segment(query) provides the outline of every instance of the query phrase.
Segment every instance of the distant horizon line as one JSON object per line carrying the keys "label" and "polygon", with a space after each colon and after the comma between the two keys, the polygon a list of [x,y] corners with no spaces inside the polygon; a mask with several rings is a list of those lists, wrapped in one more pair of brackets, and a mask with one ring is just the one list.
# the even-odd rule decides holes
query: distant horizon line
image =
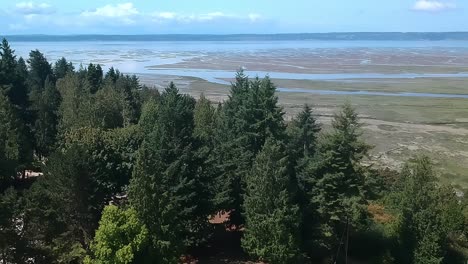
{"label": "distant horizon line", "polygon": [[167,36],[176,35],[199,36],[222,36],[245,35],[303,35],[303,34],[307,35],[312,34],[312,35],[329,34],[396,34],[443,34],[450,33],[448,34],[459,33],[468,33],[468,30],[464,31],[340,31],[318,32],[293,32],[283,33],[279,32],[275,33],[151,33],[129,34],[103,33],[80,33],[58,34],[37,33],[31,34],[0,34],[0,36]]}
{"label": "distant horizon line", "polygon": [[432,41],[443,40],[459,40],[468,41],[468,31],[427,32],[376,32],[338,32],[296,33],[239,33],[231,34],[179,33],[157,34],[14,34],[6,35],[0,34],[1,37],[14,41],[108,41],[266,41],[325,40],[349,40],[392,41],[419,41],[428,40]]}

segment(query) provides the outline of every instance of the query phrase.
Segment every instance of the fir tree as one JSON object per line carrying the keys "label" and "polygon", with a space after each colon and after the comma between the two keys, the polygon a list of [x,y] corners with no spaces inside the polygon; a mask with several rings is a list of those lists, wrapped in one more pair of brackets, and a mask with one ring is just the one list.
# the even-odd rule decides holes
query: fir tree
{"label": "fir tree", "polygon": [[360,139],[361,131],[358,115],[350,104],[345,104],[332,122],[332,131],[325,135],[318,147],[318,155],[307,169],[306,174],[302,180],[304,187],[308,192],[309,206],[319,218],[320,223],[317,241],[323,246],[329,249],[340,247],[343,232],[347,232],[354,227],[359,227],[367,218],[364,178],[365,169],[361,164],[362,159],[366,156],[370,146]]}
{"label": "fir tree", "polygon": [[26,154],[28,151],[28,143],[22,132],[24,129],[21,120],[19,119],[15,109],[5,96],[0,93],[0,192],[7,186],[9,182],[15,178],[18,171],[20,171],[20,165],[27,161],[26,158]]}
{"label": "fir tree", "polygon": [[29,66],[28,83],[30,87],[30,91],[36,90],[42,91],[45,86],[45,82],[48,77],[50,81],[55,82],[53,79],[53,73],[52,68],[43,54],[38,50],[34,50],[30,52],[28,62]]}
{"label": "fir tree", "polygon": [[55,63],[53,70],[56,80],[63,78],[68,74],[74,72],[74,67],[72,63],[67,61],[63,56],[61,59],[60,59],[56,62]]}
{"label": "fir tree", "polygon": [[160,263],[175,263],[187,246],[197,245],[203,237],[202,231],[207,227],[207,218],[210,212],[203,206],[209,197],[203,197],[204,183],[199,177],[192,136],[193,130],[193,119],[194,99],[186,95],[179,94],[175,86],[171,83],[161,96],[161,100],[157,112],[157,121],[151,133],[147,134],[138,155],[133,178],[131,182],[129,195],[131,203],[149,230],[153,248],[156,250]]}
{"label": "fir tree", "polygon": [[268,77],[261,80],[257,78],[251,82],[240,70],[236,77],[236,81],[231,88],[231,94],[228,100],[222,108],[219,118],[216,134],[216,147],[214,155],[217,160],[218,180],[217,178],[219,192],[215,200],[221,210],[230,211],[230,220],[232,224],[239,225],[243,223],[242,214],[243,194],[245,186],[245,176],[251,168],[254,158],[261,149],[267,138],[271,137],[278,140],[285,139],[285,127],[282,108],[278,106],[278,99],[275,94],[276,88]]}
{"label": "fir tree", "polygon": [[33,102],[33,105],[36,116],[36,120],[34,125],[33,132],[35,139],[35,147],[36,153],[41,157],[46,157],[53,151],[56,144],[56,139],[58,123],[58,113],[60,102],[60,96],[53,83],[51,83],[47,78],[44,91],[36,97],[38,97],[37,101]]}
{"label": "fir tree", "polygon": [[300,220],[299,207],[293,203],[293,194],[291,193],[292,179],[288,167],[288,158],[286,153],[284,147],[272,140],[268,140],[263,149],[258,155],[251,171],[246,178],[246,193],[244,207],[245,207],[246,229],[242,242],[243,248],[250,254],[274,264],[291,263],[300,263],[299,258],[300,253],[299,249],[300,233],[299,226]]}

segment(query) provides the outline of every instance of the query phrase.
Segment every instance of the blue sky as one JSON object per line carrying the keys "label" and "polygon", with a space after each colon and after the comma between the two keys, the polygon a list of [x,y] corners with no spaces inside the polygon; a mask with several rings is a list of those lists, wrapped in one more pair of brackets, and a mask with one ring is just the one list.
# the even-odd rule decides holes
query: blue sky
{"label": "blue sky", "polygon": [[132,0],[117,1],[101,0],[49,0],[27,1],[0,0],[0,34],[164,34],[173,33],[202,34],[263,33],[330,32],[373,31],[468,31],[468,0],[316,0],[239,0],[235,1],[221,0]]}

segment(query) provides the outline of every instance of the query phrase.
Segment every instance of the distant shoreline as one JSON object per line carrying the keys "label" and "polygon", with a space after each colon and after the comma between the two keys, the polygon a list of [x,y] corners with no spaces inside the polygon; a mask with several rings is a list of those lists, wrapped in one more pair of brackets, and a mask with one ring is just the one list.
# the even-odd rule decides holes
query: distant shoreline
{"label": "distant shoreline", "polygon": [[277,34],[229,34],[225,35],[207,34],[159,34],[137,35],[101,35],[97,34],[75,35],[44,35],[40,34],[30,35],[0,35],[1,38],[5,37],[10,41],[37,42],[56,42],[60,41],[64,42],[71,41],[73,42],[78,41],[299,41],[303,40],[344,41],[435,41],[468,41],[468,32],[374,32],[349,32],[345,33],[299,33]]}

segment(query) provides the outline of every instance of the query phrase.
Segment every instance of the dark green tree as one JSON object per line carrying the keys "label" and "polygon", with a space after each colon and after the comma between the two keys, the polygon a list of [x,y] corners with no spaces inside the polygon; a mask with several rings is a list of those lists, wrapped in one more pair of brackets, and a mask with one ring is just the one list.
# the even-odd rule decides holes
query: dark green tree
{"label": "dark green tree", "polygon": [[268,77],[261,80],[257,78],[251,82],[241,71],[236,75],[236,81],[232,86],[230,95],[219,114],[215,136],[215,149],[213,153],[217,163],[218,183],[218,193],[215,200],[220,210],[229,211],[231,224],[239,225],[243,223],[242,214],[243,194],[245,187],[245,176],[250,170],[255,157],[269,136],[280,141],[285,139],[285,127],[282,108],[278,106],[278,99],[275,94],[276,88]]}
{"label": "dark green tree", "polygon": [[74,71],[74,67],[72,63],[73,62],[68,62],[63,56],[62,58],[56,61],[53,70],[53,72],[56,80],[63,78],[69,73],[73,73]]}
{"label": "dark green tree", "polygon": [[86,253],[84,249],[88,246],[98,225],[98,221],[103,208],[110,200],[112,196],[107,179],[111,178],[111,175],[106,175],[107,171],[95,163],[91,152],[81,145],[74,145],[61,152],[56,152],[49,157],[44,169],[44,175],[35,182],[27,194],[27,201],[24,219],[24,233],[32,248],[30,257],[37,263],[81,263]]}
{"label": "dark green tree", "polygon": [[30,52],[28,61],[29,67],[28,83],[31,91],[35,89],[42,91],[45,86],[45,82],[48,77],[50,81],[55,82],[53,78],[53,72],[51,66],[43,54],[38,50],[34,50]]}
{"label": "dark green tree", "polygon": [[[140,128],[136,126],[106,130],[99,128],[86,127],[73,129],[65,134],[62,141],[61,148],[66,149],[71,148],[77,145],[81,146],[90,152],[92,162],[97,170],[101,172],[100,182],[106,183],[107,190],[114,195],[122,192],[128,184],[132,173],[136,158],[136,154],[140,146],[143,137]],[[105,176],[108,178],[103,178]]]}
{"label": "dark green tree", "polygon": [[24,161],[24,152],[28,150],[25,145],[26,141],[22,133],[23,129],[21,121],[18,117],[14,108],[5,96],[0,93],[0,192],[16,177],[17,172],[21,172],[19,167]]}
{"label": "dark green tree", "polygon": [[461,234],[464,224],[464,218],[462,214],[462,207],[452,188],[442,188],[437,186],[437,180],[431,164],[427,157],[418,157],[415,162],[411,164],[407,164],[402,173],[402,186],[395,203],[399,216],[397,226],[399,246],[395,250],[398,262],[403,263],[428,264],[444,263],[449,245],[448,243],[450,235],[457,234]]}
{"label": "dark green tree", "polygon": [[91,63],[87,67],[86,71],[87,75],[87,81],[89,82],[90,86],[90,92],[94,94],[95,93],[100,89],[103,79],[103,72],[101,67],[99,64],[95,65]]}
{"label": "dark green tree", "polygon": [[58,124],[58,114],[60,102],[60,95],[54,84],[47,79],[44,90],[37,96],[37,100],[32,104],[35,112],[36,118],[33,129],[33,133],[35,138],[35,148],[36,154],[40,157],[46,157],[54,150],[54,146],[56,146],[56,140]]}
{"label": "dark green tree", "polygon": [[299,163],[305,158],[306,160],[312,158],[315,154],[317,146],[318,133],[321,131],[321,128],[313,114],[311,109],[309,105],[305,104],[302,110],[290,123],[288,127],[288,134],[290,138],[290,151],[294,158]]}
{"label": "dark green tree", "polygon": [[273,264],[292,263],[300,263],[300,218],[299,207],[294,203],[293,198],[294,194],[291,188],[294,184],[289,169],[289,159],[286,153],[285,147],[273,140],[268,140],[263,149],[258,155],[251,171],[246,178],[246,193],[244,205],[245,209],[246,228],[242,241],[242,246],[248,253],[261,259]]}
{"label": "dark green tree", "polygon": [[27,260],[24,255],[25,244],[21,234],[21,226],[18,225],[20,218],[21,220],[22,211],[20,198],[16,190],[11,187],[5,191],[0,190],[0,261],[3,263],[25,263]]}
{"label": "dark green tree", "polygon": [[11,78],[16,75],[15,74],[16,64],[17,64],[16,60],[16,56],[14,55],[14,51],[10,46],[8,42],[5,38],[3,38],[2,43],[0,47],[0,83],[4,84],[7,83],[11,82]]}
{"label": "dark green tree", "polygon": [[124,120],[124,124],[125,126],[137,123],[139,119],[141,110],[141,104],[140,100],[139,95],[140,86],[138,78],[134,75],[132,76],[127,76],[119,78],[115,83],[115,88],[120,94],[122,99],[123,113],[122,113]]}
{"label": "dark green tree", "polygon": [[206,144],[208,144],[212,141],[214,134],[216,117],[216,113],[215,109],[212,105],[211,101],[209,100],[202,94],[197,102],[195,106],[194,113],[194,136],[198,138]]}
{"label": "dark green tree", "polygon": [[[288,125],[287,131],[289,136],[288,151],[290,155],[290,161],[294,168],[295,177],[298,184],[298,191],[295,198],[299,204],[302,214],[303,219],[302,234],[303,245],[306,250],[311,250],[314,246],[316,237],[314,237],[315,230],[314,229],[318,222],[317,215],[313,206],[310,202],[310,197],[312,189],[309,178],[310,176],[306,169],[308,164],[314,159],[317,149],[318,139],[318,135],[321,130],[321,128],[313,114],[311,108],[306,104],[303,108]],[[317,252],[311,252],[312,254]]]}
{"label": "dark green tree", "polygon": [[302,179],[303,188],[307,191],[309,199],[309,207],[319,219],[319,225],[316,229],[316,242],[328,249],[333,249],[334,254],[344,241],[342,235],[364,224],[367,217],[367,202],[365,194],[365,167],[361,165],[362,159],[366,156],[370,146],[360,139],[361,125],[357,114],[351,105],[347,103],[342,108],[335,116],[332,122],[332,129],[320,142],[317,150],[318,154],[308,167],[306,174]]}
{"label": "dark green tree", "polygon": [[161,96],[161,102],[157,109],[157,121],[151,133],[145,135],[145,139],[140,149],[129,191],[129,197],[132,205],[149,230],[153,248],[157,253],[160,263],[175,263],[186,247],[197,245],[205,235],[202,231],[207,228],[209,211],[207,206],[209,197],[204,197],[205,183],[198,174],[199,168],[193,144],[193,110],[196,102],[192,97],[179,94],[177,89],[172,83]]}

